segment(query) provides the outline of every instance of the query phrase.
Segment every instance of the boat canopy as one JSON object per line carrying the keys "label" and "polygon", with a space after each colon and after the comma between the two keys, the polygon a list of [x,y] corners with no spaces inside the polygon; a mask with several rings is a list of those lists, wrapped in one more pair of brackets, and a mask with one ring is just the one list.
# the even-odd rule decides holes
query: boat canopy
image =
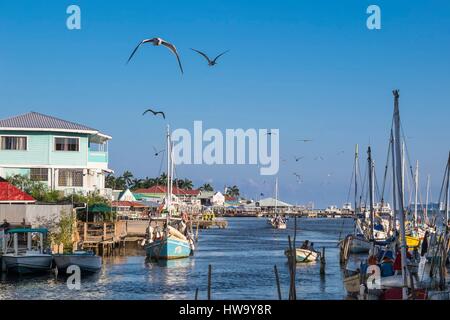
{"label": "boat canopy", "polygon": [[48,230],[45,228],[14,228],[16,229],[11,229],[6,232],[9,233],[33,233],[33,232],[45,234],[46,233],[48,233]]}

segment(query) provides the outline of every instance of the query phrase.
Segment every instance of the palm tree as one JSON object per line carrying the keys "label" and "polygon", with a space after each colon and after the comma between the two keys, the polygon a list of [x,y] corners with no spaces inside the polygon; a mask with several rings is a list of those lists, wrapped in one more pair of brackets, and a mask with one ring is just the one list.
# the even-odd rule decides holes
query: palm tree
{"label": "palm tree", "polygon": [[113,173],[109,173],[105,178],[105,184],[106,188],[115,189],[116,187],[116,178]]}
{"label": "palm tree", "polygon": [[230,196],[231,197],[239,197],[240,193],[240,192],[239,188],[235,185],[233,186],[227,187],[227,190],[226,195]]}
{"label": "palm tree", "polygon": [[202,185],[202,186],[198,189],[202,191],[206,191],[210,192],[214,191],[214,190],[213,186],[209,183],[206,183]]}
{"label": "palm tree", "polygon": [[133,177],[134,177],[132,173],[131,172],[127,170],[122,175],[122,177],[125,182],[126,187],[129,188],[132,186],[133,182]]}

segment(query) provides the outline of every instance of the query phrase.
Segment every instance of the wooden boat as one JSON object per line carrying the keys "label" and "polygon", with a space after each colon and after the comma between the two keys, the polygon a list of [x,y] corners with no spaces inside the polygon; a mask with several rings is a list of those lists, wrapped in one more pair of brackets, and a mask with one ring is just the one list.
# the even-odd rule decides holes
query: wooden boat
{"label": "wooden boat", "polygon": [[172,192],[173,183],[172,176],[174,171],[173,164],[173,151],[170,131],[168,126],[167,128],[167,154],[171,156],[167,156],[167,192],[164,205],[165,211],[164,226],[161,228],[157,226],[155,230],[151,225],[152,221],[151,218],[147,234],[148,242],[146,246],[146,254],[148,259],[153,260],[169,260],[186,258],[192,255],[194,248],[192,237],[188,238],[182,233],[178,229],[182,230],[182,219],[174,216],[175,208],[172,202],[173,193]]}
{"label": "wooden boat", "polygon": [[415,248],[419,246],[420,244],[420,238],[418,237],[410,236],[406,236],[406,243],[409,249],[410,248]]}
{"label": "wooden boat", "polygon": [[[3,254],[2,258],[2,262],[7,270],[18,273],[29,273],[49,271],[51,269],[53,258],[51,254],[43,253],[43,237],[48,231],[45,229],[17,228],[19,229],[12,229],[7,231],[7,234],[13,235],[13,240],[14,252],[8,254],[8,249],[6,249],[7,253]],[[18,233],[23,233],[27,234],[27,246],[25,250],[19,249],[18,240]],[[39,240],[37,248],[32,249],[32,237],[33,233],[39,235]]]}
{"label": "wooden boat", "polygon": [[365,237],[361,235],[357,235],[355,236],[351,236],[350,251],[350,253],[356,254],[369,252],[372,246],[372,243],[366,239],[365,238]]}
{"label": "wooden boat", "polygon": [[351,295],[359,294],[360,292],[360,279],[361,277],[359,272],[356,273],[351,275],[350,275],[344,278],[344,286],[348,294]]}
{"label": "wooden boat", "polygon": [[100,270],[102,266],[102,257],[96,256],[93,252],[81,251],[76,251],[71,254],[59,254],[53,255],[54,260],[59,272],[60,271],[65,272],[69,266],[74,265],[78,266],[82,272],[96,272]]}
{"label": "wooden boat", "polygon": [[[317,261],[320,257],[320,253],[315,251],[306,249],[296,248],[296,262],[299,263],[308,263]],[[285,250],[285,255],[288,256],[289,254],[289,250]]]}

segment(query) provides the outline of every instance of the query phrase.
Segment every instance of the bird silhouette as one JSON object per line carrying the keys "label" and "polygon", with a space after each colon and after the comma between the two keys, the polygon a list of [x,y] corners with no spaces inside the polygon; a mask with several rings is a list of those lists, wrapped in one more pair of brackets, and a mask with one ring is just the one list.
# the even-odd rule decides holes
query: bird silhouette
{"label": "bird silhouette", "polygon": [[191,50],[192,50],[203,56],[207,61],[209,66],[215,66],[217,63],[217,59],[229,51],[229,50],[223,52],[217,56],[213,59],[212,60],[204,53],[198,50],[191,48]]}
{"label": "bird silhouette", "polygon": [[156,149],[157,148],[153,146],[153,149],[155,153],[154,152],[155,157],[160,156],[158,155],[166,150],[164,149],[159,151]]}
{"label": "bird silhouette", "polygon": [[314,141],[310,139],[299,139],[297,141],[305,142],[305,143]]}
{"label": "bird silhouette", "polygon": [[166,119],[165,114],[164,112],[160,111],[155,111],[151,109],[148,109],[144,111],[143,115],[147,114],[145,113],[151,112],[153,115],[158,116],[156,115],[161,114],[164,119]]}
{"label": "bird silhouette", "polygon": [[270,131],[265,134],[270,136],[271,135],[276,135],[276,133]]}
{"label": "bird silhouette", "polygon": [[127,62],[128,63],[132,58],[140,47],[140,46],[144,44],[149,43],[153,44],[154,46],[158,46],[162,45],[168,48],[171,52],[175,54],[176,57],[182,74],[184,73],[183,70],[179,55],[175,46],[172,44],[160,38],[153,38],[151,39],[145,39],[140,42],[135,48],[131,54]]}
{"label": "bird silhouette", "polygon": [[304,156],[300,156],[302,157],[294,157],[296,162],[298,162],[304,158]]}

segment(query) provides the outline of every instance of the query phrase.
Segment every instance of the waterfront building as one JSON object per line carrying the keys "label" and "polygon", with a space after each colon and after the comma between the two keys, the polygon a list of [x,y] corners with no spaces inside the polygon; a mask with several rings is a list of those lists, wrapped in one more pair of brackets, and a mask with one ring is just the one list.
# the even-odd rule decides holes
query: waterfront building
{"label": "waterfront building", "polygon": [[103,195],[111,196],[110,190],[105,188],[105,175],[111,171],[108,167],[108,143],[111,137],[95,129],[79,124],[35,112],[30,112],[22,115],[0,120],[0,176],[7,178],[14,175],[24,175],[34,181],[41,182],[53,190],[59,190],[67,194],[75,192],[87,193],[93,191],[98,191]]}

